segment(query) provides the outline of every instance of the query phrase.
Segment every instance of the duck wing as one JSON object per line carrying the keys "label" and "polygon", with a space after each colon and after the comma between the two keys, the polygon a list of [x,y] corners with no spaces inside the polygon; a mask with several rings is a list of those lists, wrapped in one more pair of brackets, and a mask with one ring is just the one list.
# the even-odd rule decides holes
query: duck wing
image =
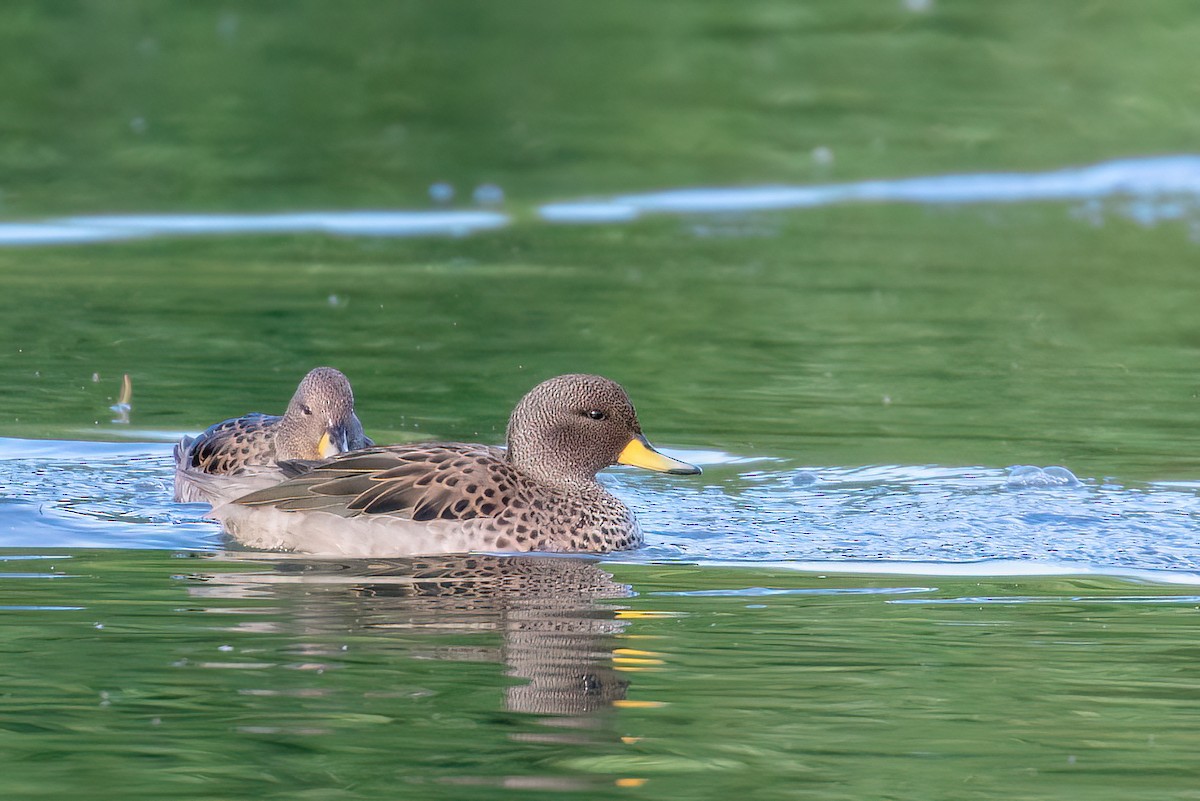
{"label": "duck wing", "polygon": [[176,466],[206,473],[224,474],[233,472],[244,465],[265,464],[274,461],[275,449],[270,430],[281,418],[257,412],[215,424],[194,439],[180,441],[175,450]]}
{"label": "duck wing", "polygon": [[319,463],[285,463],[285,472],[299,474],[275,486],[239,498],[235,503],[250,507],[270,507],[284,511],[326,511],[345,517],[385,515],[418,521],[446,520],[463,521],[481,517],[495,517],[510,506],[525,479],[503,458],[501,450],[492,447],[458,443],[441,443],[366,449],[345,454]]}

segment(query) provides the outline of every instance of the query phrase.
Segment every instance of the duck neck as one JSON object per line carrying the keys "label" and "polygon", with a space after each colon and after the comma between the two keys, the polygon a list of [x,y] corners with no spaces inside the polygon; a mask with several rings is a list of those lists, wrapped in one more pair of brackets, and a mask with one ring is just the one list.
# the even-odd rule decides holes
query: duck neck
{"label": "duck neck", "polygon": [[570,453],[558,452],[541,453],[531,456],[520,442],[509,437],[506,458],[517,470],[540,484],[553,487],[570,493],[581,493],[604,492],[592,471],[580,460],[573,458]]}

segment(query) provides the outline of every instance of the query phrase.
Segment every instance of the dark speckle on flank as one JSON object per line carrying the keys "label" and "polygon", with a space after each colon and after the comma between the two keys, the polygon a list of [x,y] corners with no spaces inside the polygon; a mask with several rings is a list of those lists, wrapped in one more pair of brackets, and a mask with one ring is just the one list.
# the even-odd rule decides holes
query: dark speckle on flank
{"label": "dark speckle on flank", "polygon": [[[597,482],[596,473],[620,460],[662,471],[694,468],[656,453],[646,442],[631,401],[618,384],[597,376],[568,374],[539,384],[518,403],[510,418],[505,449],[462,443],[430,443],[369,448],[331,458],[280,484],[242,497],[232,506],[252,512],[267,507],[296,515],[279,547],[306,551],[306,526],[311,526],[315,537],[346,537],[346,552],[355,552],[355,522],[367,518],[384,525],[372,527],[370,556],[439,552],[442,537],[455,547],[476,550],[537,550],[601,552],[640,545],[640,534],[632,512]],[[395,530],[391,543],[381,532]]]}
{"label": "dark speckle on flank", "polygon": [[[175,451],[175,500],[201,500],[214,503],[232,499],[221,496],[223,485],[205,478],[211,476],[236,475],[248,469],[275,465],[279,462],[293,460],[315,460],[326,456],[320,450],[322,438],[329,434],[329,441],[337,448],[356,449],[373,444],[365,436],[361,423],[355,414],[352,390],[345,376],[333,368],[321,367],[310,371],[299,384],[284,414],[280,416],[253,413],[215,424],[194,439],[186,438],[177,445]],[[301,408],[309,408],[318,413],[304,415]],[[239,484],[232,482],[229,486],[236,488]]]}

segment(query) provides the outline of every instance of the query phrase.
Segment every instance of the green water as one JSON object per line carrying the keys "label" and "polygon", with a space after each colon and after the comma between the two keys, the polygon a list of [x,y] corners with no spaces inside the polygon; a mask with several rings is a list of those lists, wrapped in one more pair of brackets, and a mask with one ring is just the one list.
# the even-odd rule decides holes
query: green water
{"label": "green water", "polygon": [[[1192,267],[1196,247],[1181,230],[1144,228],[1118,220],[1097,231],[1054,208],[935,211],[906,207],[829,209],[775,222],[767,238],[716,240],[692,236],[683,221],[648,221],[627,228],[517,230],[461,240],[342,241],[325,239],[156,242],[36,251],[0,251],[10,293],[0,300],[19,352],[5,361],[3,434],[78,437],[90,427],[105,437],[121,373],[130,373],[134,388],[134,425],[171,431],[194,430],[243,408],[275,411],[310,365],[332,363],[352,377],[364,422],[383,439],[408,435],[501,439],[509,408],[535,382],[561,372],[590,371],[618,377],[631,392],[652,441],[744,454],[794,457],[810,464],[926,463],[991,465],[1063,463],[1086,473],[1135,479],[1191,477],[1200,467],[1188,437],[1197,413],[1195,298],[1200,276]],[[65,297],[78,298],[67,315],[46,316]]]}
{"label": "green water", "polygon": [[[460,798],[545,796],[719,798],[749,792],[756,798],[1196,798],[1196,595],[1098,579],[1021,580],[797,575],[783,572],[599,564],[565,559],[344,565],[138,556],[81,553],[5,565],[0,602],[48,607],[26,612],[4,606],[0,749],[7,797],[30,798]],[[771,587],[775,594],[736,594],[754,587]]]}
{"label": "green water", "polygon": [[[557,372],[595,371],[623,382],[655,444],[780,461],[714,466],[702,480],[621,482],[657,540],[715,537],[697,507],[754,511],[768,493],[752,473],[863,466],[949,467],[1065,464],[1093,488],[1196,479],[1198,214],[1138,220],[1125,200],[958,205],[868,204],[736,215],[659,215],[624,224],[549,225],[536,212],[547,202],[679,187],[830,183],[997,170],[1042,171],[1121,158],[1192,152],[1200,140],[1199,17],[1187,1],[986,4],[937,0],[923,13],[897,2],[395,3],[17,2],[0,6],[0,224],[94,214],[435,208],[429,186],[452,183],[455,209],[473,209],[476,186],[501,186],[509,227],[464,237],[211,236],[0,249],[0,437],[74,440],[160,439],[251,410],[278,411],[308,368],[331,363],[350,375],[367,432],[380,441],[427,437],[500,441],[509,409],[530,386]],[[1196,603],[1191,588],[1093,578],[874,577],[871,560],[829,577],[761,566],[487,562],[482,573],[413,580],[411,566],[176,556],[147,518],[168,529],[202,525],[169,503],[168,471],[152,459],[137,463],[137,508],[102,506],[120,490],[111,461],[54,484],[45,464],[0,480],[0,537],[79,496],[103,509],[86,522],[112,548],[81,550],[61,517],[40,517],[45,548],[0,551],[0,798],[578,798],[1199,799]],[[1175,496],[1139,495],[1139,519],[1106,549],[1092,514],[1120,520],[1133,496],[1005,496],[1013,514],[979,515],[995,496],[948,493],[933,510],[937,486],[863,538],[883,557],[938,562],[936,547],[911,554],[888,533],[983,519],[998,550],[1043,507],[1059,510],[1043,558],[1100,553],[1099,564],[1145,567],[1138,544],[1196,568],[1195,509]],[[816,529],[804,495],[772,495],[784,540]],[[123,373],[134,385],[130,425],[109,422]],[[917,603],[998,596],[1013,602]],[[186,544],[211,549],[215,532]]]}
{"label": "green water", "polygon": [[[406,206],[423,202],[432,181],[451,181],[462,191],[489,180],[523,203],[666,186],[885,177],[983,169],[1046,169],[1128,155],[1191,150],[1200,132],[1200,93],[1193,50],[1200,22],[1189,0],[1091,4],[936,2],[930,14],[908,13],[901,2],[668,1],[653,5],[623,0],[584,10],[548,0],[365,3],[352,11],[316,1],[164,4],[131,0],[103,4],[14,0],[0,10],[0,70],[7,82],[0,104],[7,134],[1,155],[7,215],[158,210]],[[832,169],[813,162],[810,152],[828,146],[837,156]]]}

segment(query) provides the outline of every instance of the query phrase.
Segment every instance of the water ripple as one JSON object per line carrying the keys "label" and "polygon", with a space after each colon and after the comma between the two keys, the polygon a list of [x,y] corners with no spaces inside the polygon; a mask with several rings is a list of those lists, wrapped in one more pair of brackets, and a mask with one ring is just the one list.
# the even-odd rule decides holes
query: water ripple
{"label": "water ripple", "polygon": [[202,507],[174,504],[171,499],[173,476],[169,445],[158,443],[106,443],[20,440],[0,438],[0,547],[44,548],[115,547],[150,548],[213,548],[219,543],[219,533],[201,515]]}
{"label": "water ripple", "polygon": [[344,236],[394,237],[428,235],[459,236],[509,225],[509,218],[502,213],[477,211],[386,211],[338,211],[285,214],[179,214],[82,216],[38,222],[0,223],[0,245],[35,245],[95,242],[159,236],[189,236],[212,235],[322,233]]}
{"label": "water ripple", "polygon": [[[636,552],[612,555],[612,560],[645,562],[756,563],[842,572],[983,575],[1103,572],[1153,580],[1200,582],[1200,542],[1195,535],[1200,517],[1200,484],[1182,482],[1129,486],[1072,475],[1066,468],[959,468],[933,465],[838,467],[791,466],[779,460],[735,458],[726,454],[673,451],[680,458],[710,465],[704,478],[687,482],[625,469],[605,472],[601,479],[638,511],[648,544]],[[172,468],[168,446],[158,443],[30,442],[0,438],[0,547],[41,549],[69,547],[216,549],[224,544],[218,527],[202,517],[205,507],[171,502]]]}
{"label": "water ripple", "polygon": [[[825,185],[687,188],[538,205],[536,214],[546,222],[565,224],[619,223],[632,221],[648,214],[716,214],[798,209],[857,203],[959,204],[1076,201],[1075,217],[1094,224],[1102,224],[1105,213],[1113,213],[1147,226],[1170,220],[1190,219],[1195,227],[1200,216],[1200,156],[1187,154],[1118,160],[1037,173],[986,173],[883,179]],[[378,210],[251,214],[175,214],[79,216],[47,220],[0,223],[0,246],[56,245],[168,236],[322,233],[344,236],[462,236],[512,225],[512,219],[504,213],[478,210]],[[477,200],[485,204],[504,195],[495,188]],[[1101,204],[1110,198],[1122,202],[1109,208]]]}
{"label": "water ripple", "polygon": [[1196,604],[1200,603],[1200,596],[1192,595],[1157,595],[1153,596],[990,596],[916,599],[896,599],[885,601],[892,604],[946,604],[950,605],[1021,604],[1062,604]]}
{"label": "water ripple", "polygon": [[[1086,480],[1023,483],[1005,469],[977,467],[884,466],[856,468],[805,468],[747,472],[698,489],[653,477],[631,479],[617,489],[637,509],[648,535],[648,547],[633,557],[672,561],[714,561],[809,562],[816,570],[829,561],[848,561],[866,572],[875,572],[888,562],[914,566],[906,572],[921,573],[916,565],[966,565],[1004,559],[1013,573],[1013,565],[1053,565],[1055,570],[1101,566],[1107,569],[1200,572],[1200,544],[1195,535],[1200,517],[1200,497],[1193,487],[1158,484],[1132,487]],[[995,576],[999,571],[994,564],[986,569]]]}
{"label": "water ripple", "polygon": [[744,588],[685,591],[661,591],[646,593],[649,595],[691,597],[758,597],[786,595],[833,596],[840,595],[893,595],[935,592],[937,588],[929,587],[861,587],[839,588],[785,588],[749,587]]}
{"label": "water ripple", "polygon": [[[730,188],[694,188],[618,196],[610,199],[546,204],[539,211],[544,220],[560,223],[622,222],[653,213],[704,214],[811,208],[856,203],[966,204],[1047,201],[1091,201],[1113,197],[1128,197],[1136,201],[1116,211],[1145,224],[1195,215],[1200,190],[1200,155],[1167,156],[1116,160],[1090,166],[1037,173],[996,173],[932,176],[807,186],[769,186]],[[1091,217],[1101,215],[1104,209],[1092,208]]]}

